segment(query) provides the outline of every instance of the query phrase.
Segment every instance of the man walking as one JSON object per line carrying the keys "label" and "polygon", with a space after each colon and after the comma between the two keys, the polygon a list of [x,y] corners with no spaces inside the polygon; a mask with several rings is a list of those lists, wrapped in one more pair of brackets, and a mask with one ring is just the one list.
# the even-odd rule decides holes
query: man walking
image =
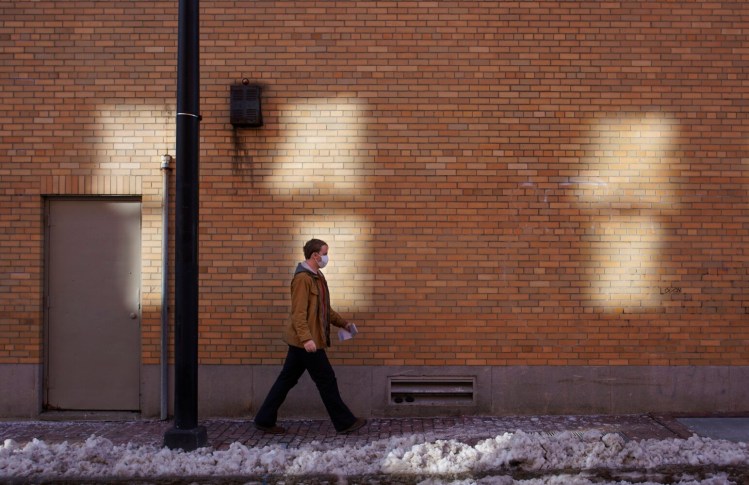
{"label": "man walking", "polygon": [[283,434],[286,430],[276,424],[278,411],[288,393],[297,383],[306,370],[316,385],[334,427],[338,433],[349,433],[357,430],[366,424],[366,420],[354,416],[341,398],[334,372],[325,352],[326,348],[330,346],[330,324],[349,330],[352,326],[331,308],[328,286],[324,276],[320,270],[327,265],[329,247],[323,240],[312,239],[304,245],[305,261],[298,264],[291,285],[291,316],[284,330],[284,340],[288,345],[288,352],[282,369],[280,373],[255,417],[254,422],[256,428],[268,433]]}

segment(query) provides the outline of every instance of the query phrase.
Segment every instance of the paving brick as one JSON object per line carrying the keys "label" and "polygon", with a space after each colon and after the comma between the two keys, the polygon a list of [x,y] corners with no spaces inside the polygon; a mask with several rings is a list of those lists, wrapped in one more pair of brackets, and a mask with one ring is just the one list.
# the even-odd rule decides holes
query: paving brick
{"label": "paving brick", "polygon": [[[456,439],[473,444],[480,440],[520,430],[529,433],[557,434],[566,431],[581,433],[588,430],[597,430],[607,433],[618,433],[631,440],[683,437],[684,431],[675,421],[663,416],[658,418],[645,415],[625,415],[621,416],[541,416],[399,418],[395,419],[379,418],[370,419],[365,427],[351,434],[338,435],[328,420],[291,420],[278,422],[288,430],[284,435],[266,434],[256,429],[250,419],[244,420],[213,419],[200,422],[207,430],[209,446],[222,450],[236,442],[252,447],[261,447],[274,444],[296,447],[317,441],[341,445],[370,442],[375,440],[421,434],[441,439]],[[106,438],[117,444],[162,445],[164,433],[172,426],[171,422],[151,420],[97,422],[87,421],[0,421],[0,439],[12,439],[22,445],[36,438],[51,443],[64,442],[81,442],[93,435]]]}

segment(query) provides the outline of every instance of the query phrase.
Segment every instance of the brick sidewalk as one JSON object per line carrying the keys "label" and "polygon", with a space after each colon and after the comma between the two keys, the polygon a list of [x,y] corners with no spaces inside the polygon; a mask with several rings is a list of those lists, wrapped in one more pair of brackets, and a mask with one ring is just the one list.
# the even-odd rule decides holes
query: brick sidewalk
{"label": "brick sidewalk", "polygon": [[[238,442],[251,447],[259,447],[274,444],[296,447],[316,441],[337,445],[348,445],[413,434],[427,433],[441,439],[457,439],[465,443],[472,443],[508,432],[523,431],[529,433],[556,434],[565,431],[580,433],[590,430],[598,430],[607,433],[618,433],[630,440],[685,437],[690,434],[674,420],[664,416],[636,415],[617,416],[542,416],[474,417],[396,418],[372,418],[363,429],[348,435],[338,435],[328,420],[286,420],[278,423],[288,429],[285,435],[268,435],[255,429],[250,419],[207,419],[198,423],[208,430],[208,446],[218,449],[226,449],[231,443]],[[70,442],[81,442],[94,435],[106,438],[116,444],[161,445],[165,433],[174,423],[155,420],[132,420],[128,421],[0,421],[0,442],[10,438],[23,445],[35,438],[49,443]]]}

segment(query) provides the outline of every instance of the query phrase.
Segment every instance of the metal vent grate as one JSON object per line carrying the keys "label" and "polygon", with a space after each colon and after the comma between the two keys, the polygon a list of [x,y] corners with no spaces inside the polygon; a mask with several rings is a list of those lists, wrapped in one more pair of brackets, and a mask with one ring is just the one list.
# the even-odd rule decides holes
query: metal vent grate
{"label": "metal vent grate", "polygon": [[389,385],[390,403],[397,405],[471,405],[475,403],[475,377],[456,377],[450,376],[448,377],[389,377]]}
{"label": "metal vent grate", "polygon": [[236,127],[259,127],[263,125],[261,106],[261,89],[260,85],[246,84],[240,85],[232,85],[230,92],[230,122]]}

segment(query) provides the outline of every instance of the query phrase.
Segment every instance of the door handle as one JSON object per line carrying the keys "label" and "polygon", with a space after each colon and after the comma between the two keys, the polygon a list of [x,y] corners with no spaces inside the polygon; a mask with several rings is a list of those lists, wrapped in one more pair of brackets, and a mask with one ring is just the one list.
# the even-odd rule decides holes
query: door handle
{"label": "door handle", "polygon": [[129,315],[130,319],[137,319],[137,314],[133,312],[132,311]]}

